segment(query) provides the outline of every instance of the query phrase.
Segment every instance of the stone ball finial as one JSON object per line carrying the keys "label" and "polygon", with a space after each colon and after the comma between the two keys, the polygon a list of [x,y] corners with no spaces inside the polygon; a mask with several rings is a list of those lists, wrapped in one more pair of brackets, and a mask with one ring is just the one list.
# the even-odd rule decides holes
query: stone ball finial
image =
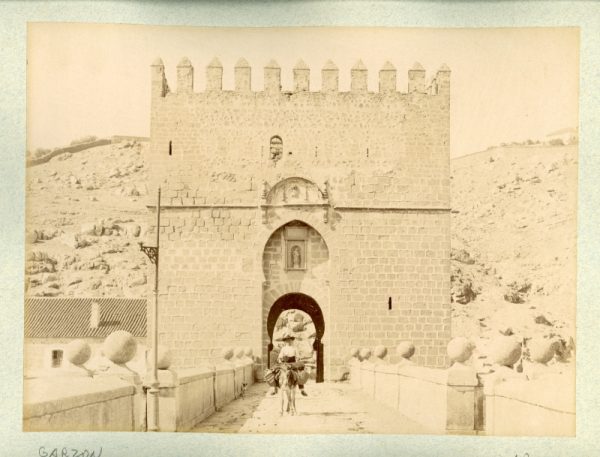
{"label": "stone ball finial", "polygon": [[541,338],[535,338],[527,343],[531,360],[538,363],[545,364],[549,362],[555,356],[557,343],[549,339]]}
{"label": "stone ball finial", "polygon": [[448,344],[447,349],[447,353],[449,357],[453,362],[457,362],[462,363],[468,360],[471,356],[474,348],[473,343],[464,337],[454,337]]}
{"label": "stone ball finial", "polygon": [[172,363],[172,353],[169,349],[165,347],[159,346],[157,356],[157,369],[164,370],[168,369]]}
{"label": "stone ball finial", "polygon": [[234,353],[234,352],[233,348],[224,348],[221,352],[222,359],[229,360],[233,357]]}
{"label": "stone ball finial", "polygon": [[354,357],[358,358],[359,357],[360,351],[359,349],[355,347],[350,349],[350,356],[354,358]]}
{"label": "stone ball finial", "polygon": [[362,348],[359,353],[360,359],[363,360],[368,360],[371,355],[371,349],[367,348]]}
{"label": "stone ball finial", "polygon": [[409,341],[403,341],[399,343],[397,347],[397,351],[398,355],[404,359],[410,359],[414,354],[416,349],[413,343]]}
{"label": "stone ball finial", "polygon": [[132,334],[126,331],[120,330],[112,333],[106,338],[103,344],[102,349],[105,356],[114,363],[119,364],[123,364],[131,361],[136,354],[137,350],[137,343]]}
{"label": "stone ball finial", "polygon": [[65,349],[65,355],[68,361],[74,365],[78,366],[82,365],[87,362],[90,358],[92,353],[90,345],[86,342],[82,340],[74,340],[67,345]]}
{"label": "stone ball finial", "polygon": [[492,362],[502,366],[512,367],[521,358],[522,352],[522,348],[521,343],[513,338],[504,336],[499,336],[491,343],[489,354]]}
{"label": "stone ball finial", "polygon": [[244,348],[242,347],[237,347],[236,349],[235,347],[234,353],[237,358],[240,359],[244,356]]}
{"label": "stone ball finial", "polygon": [[252,358],[253,354],[253,351],[251,347],[249,346],[248,346],[244,348],[244,355],[247,357]]}
{"label": "stone ball finial", "polygon": [[387,349],[386,347],[382,345],[379,345],[374,348],[374,354],[376,358],[383,359],[387,354]]}

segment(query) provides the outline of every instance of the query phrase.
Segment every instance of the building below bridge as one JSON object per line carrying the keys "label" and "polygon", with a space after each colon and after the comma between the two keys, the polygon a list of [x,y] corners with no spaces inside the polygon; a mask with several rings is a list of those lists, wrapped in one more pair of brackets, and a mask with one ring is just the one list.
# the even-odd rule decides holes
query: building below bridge
{"label": "building below bridge", "polygon": [[26,298],[24,326],[25,331],[24,352],[24,377],[51,376],[52,371],[67,368],[71,365],[65,356],[65,350],[68,344],[76,340],[83,340],[90,345],[92,352],[90,360],[86,367],[100,370],[107,362],[101,352],[101,346],[107,336],[113,332],[123,330],[132,334],[138,343],[136,355],[130,365],[141,373],[145,373],[146,339],[146,299],[96,297],[92,298],[36,298]]}

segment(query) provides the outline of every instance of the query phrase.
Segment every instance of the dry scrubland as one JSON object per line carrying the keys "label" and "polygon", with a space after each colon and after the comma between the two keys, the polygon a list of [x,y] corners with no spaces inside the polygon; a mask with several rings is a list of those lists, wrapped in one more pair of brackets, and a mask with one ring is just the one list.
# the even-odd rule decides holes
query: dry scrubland
{"label": "dry scrubland", "polygon": [[148,143],[125,142],[90,149],[74,154],[67,153],[54,157],[48,162],[27,169],[26,286],[28,296],[145,296],[147,292],[146,279],[148,261],[137,243],[144,239],[150,219],[144,204],[146,173],[142,157],[149,147]]}
{"label": "dry scrubland", "polygon": [[574,347],[576,300],[576,221],[577,199],[577,146],[538,146],[497,148],[452,160],[452,323],[454,335],[466,335],[475,340],[481,348],[489,346],[486,341],[501,333],[523,340],[538,336],[564,340],[559,352],[567,357]]}
{"label": "dry scrubland", "polygon": [[[482,343],[500,333],[511,334],[520,339],[536,336],[557,337],[572,346],[575,332],[577,146],[530,146],[498,148],[452,160],[452,334],[466,335]],[[27,169],[26,295],[31,296],[145,296],[148,290],[148,261],[140,251],[138,241],[146,240],[150,219],[145,207],[147,171],[144,166],[144,154],[149,148],[149,143],[130,141],[60,155],[47,162]]]}

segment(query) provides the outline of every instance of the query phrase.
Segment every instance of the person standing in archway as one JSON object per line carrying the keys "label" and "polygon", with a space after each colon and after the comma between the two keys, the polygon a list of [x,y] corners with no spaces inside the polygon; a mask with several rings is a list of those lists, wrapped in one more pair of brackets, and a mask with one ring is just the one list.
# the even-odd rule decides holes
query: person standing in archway
{"label": "person standing in archway", "polygon": [[[281,349],[278,356],[278,363],[286,363],[291,365],[293,370],[296,371],[298,382],[298,386],[302,395],[307,397],[307,394],[304,388],[305,377],[303,372],[304,368],[303,364],[297,360],[297,353],[296,349],[292,344],[295,338],[287,329],[283,334],[282,339],[284,345]],[[275,368],[276,376],[275,375],[276,382],[274,390],[271,394],[274,395],[277,393],[279,382],[279,369]]]}

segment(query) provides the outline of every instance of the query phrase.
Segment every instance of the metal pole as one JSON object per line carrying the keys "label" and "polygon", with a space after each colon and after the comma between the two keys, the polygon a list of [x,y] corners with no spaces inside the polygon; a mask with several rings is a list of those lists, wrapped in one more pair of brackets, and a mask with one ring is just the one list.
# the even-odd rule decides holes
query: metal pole
{"label": "metal pole", "polygon": [[157,212],[156,233],[155,270],[154,299],[152,313],[152,341],[151,360],[152,365],[149,394],[150,398],[148,416],[149,420],[148,425],[148,431],[159,431],[158,421],[159,405],[159,385],[157,369],[158,353],[158,308],[159,264],[159,250],[160,228],[160,210],[161,190],[159,186],[156,211]]}

